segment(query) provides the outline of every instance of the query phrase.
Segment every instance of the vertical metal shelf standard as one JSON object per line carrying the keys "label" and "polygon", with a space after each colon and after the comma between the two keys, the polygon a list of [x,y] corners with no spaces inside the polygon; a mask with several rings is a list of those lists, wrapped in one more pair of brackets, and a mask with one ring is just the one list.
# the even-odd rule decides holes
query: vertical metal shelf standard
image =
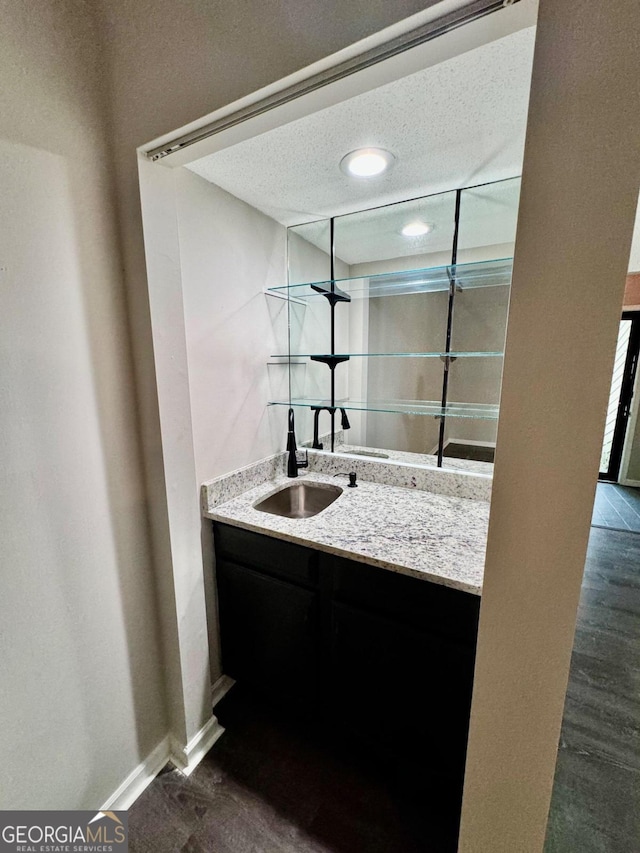
{"label": "vertical metal shelf standard", "polygon": [[335,387],[335,369],[338,364],[349,360],[349,356],[337,356],[335,348],[335,312],[336,304],[340,302],[350,302],[351,298],[348,294],[336,287],[335,274],[335,218],[331,216],[330,223],[330,289],[328,290],[320,285],[312,284],[312,289],[326,297],[330,305],[330,324],[331,346],[329,355],[311,356],[311,360],[323,363],[329,367],[331,376],[331,405],[327,407],[311,406],[312,411],[314,411],[316,418],[322,409],[328,409],[331,416],[331,453],[335,448],[335,414],[336,410]]}
{"label": "vertical metal shelf standard", "polygon": [[451,261],[451,269],[448,273],[449,279],[449,293],[447,323],[445,347],[445,354],[442,358],[444,364],[442,394],[442,414],[440,419],[437,461],[437,466],[442,468],[446,420],[445,415],[448,397],[449,373],[451,363],[454,359],[450,356],[454,305],[456,289],[456,273],[460,212],[462,190],[457,188],[456,194],[454,221],[454,230]]}

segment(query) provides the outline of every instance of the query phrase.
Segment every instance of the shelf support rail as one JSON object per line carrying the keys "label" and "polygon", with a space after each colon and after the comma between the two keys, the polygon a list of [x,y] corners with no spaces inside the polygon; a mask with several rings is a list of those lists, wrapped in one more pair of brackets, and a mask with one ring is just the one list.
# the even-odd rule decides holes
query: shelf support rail
{"label": "shelf support rail", "polygon": [[456,289],[456,271],[458,244],[460,212],[462,190],[457,188],[456,193],[454,224],[454,231],[452,249],[451,266],[448,270],[449,282],[449,293],[447,323],[443,377],[442,396],[442,413],[440,417],[437,462],[438,467],[442,468],[446,421],[446,410],[448,395],[449,373],[452,360],[450,356],[454,305]]}
{"label": "shelf support rail", "polygon": [[[334,297],[336,290],[335,279],[335,217],[331,217],[330,222],[330,264],[331,293]],[[331,452],[334,453],[335,441],[335,373],[336,361],[330,365],[331,387]],[[331,356],[335,357],[335,314],[336,302],[335,298],[330,298],[331,326]]]}

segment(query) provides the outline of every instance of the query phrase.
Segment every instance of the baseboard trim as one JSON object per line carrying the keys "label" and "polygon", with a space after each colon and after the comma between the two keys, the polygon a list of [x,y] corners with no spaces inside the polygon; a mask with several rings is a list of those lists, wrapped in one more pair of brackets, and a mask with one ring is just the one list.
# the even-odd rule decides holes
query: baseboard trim
{"label": "baseboard trim", "polygon": [[213,685],[211,689],[211,695],[212,709],[216,706],[236,683],[234,679],[226,675],[222,675]]}
{"label": "baseboard trim", "polygon": [[166,736],[153,750],[146,759],[142,762],[130,773],[116,790],[101,807],[99,811],[111,810],[115,811],[122,810],[128,810],[158,774],[171,758],[171,741],[170,736]]}
{"label": "baseboard trim", "polygon": [[[188,743],[185,747],[181,746],[173,735],[167,735],[152,751],[125,779],[101,807],[100,811],[111,810],[128,810],[163,768],[169,763],[173,764],[184,776],[190,776],[204,756],[225,731],[213,715]],[[212,708],[219,703],[236,682],[231,677],[224,675],[216,681],[211,690]]]}
{"label": "baseboard trim", "polygon": [[619,485],[631,487],[636,487],[636,488],[640,487],[640,480],[630,479],[622,479],[619,481]]}
{"label": "baseboard trim", "polygon": [[184,776],[190,776],[204,756],[208,752],[225,730],[219,723],[216,716],[212,716],[188,743],[182,748],[173,736],[171,739],[172,745],[170,760]]}

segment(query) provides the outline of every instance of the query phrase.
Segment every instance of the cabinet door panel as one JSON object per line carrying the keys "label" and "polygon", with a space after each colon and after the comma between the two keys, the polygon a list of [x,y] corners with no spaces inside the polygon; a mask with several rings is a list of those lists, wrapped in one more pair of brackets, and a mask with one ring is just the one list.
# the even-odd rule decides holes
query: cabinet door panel
{"label": "cabinet door panel", "polygon": [[412,755],[425,763],[426,768],[457,777],[463,770],[469,716],[473,670],[473,654],[467,647],[413,629],[392,621],[344,605],[334,604],[332,611],[333,632],[332,649],[332,694],[338,705],[338,713],[356,736],[374,745],[379,744],[395,752]]}
{"label": "cabinet door panel", "polygon": [[480,601],[479,597],[465,592],[342,558],[322,554],[322,566],[331,565],[333,571],[334,597],[337,601],[373,612],[412,627],[422,632],[438,633],[475,648]]}
{"label": "cabinet door panel", "polygon": [[289,542],[228,525],[214,523],[214,539],[216,554],[221,558],[237,564],[252,567],[263,573],[269,574],[283,580],[306,586],[316,586],[318,581],[318,552]]}
{"label": "cabinet door panel", "polygon": [[218,561],[217,572],[220,608],[221,646],[224,673],[276,699],[285,697],[306,702],[314,698],[318,667],[317,654],[318,612],[317,594],[226,561]]}

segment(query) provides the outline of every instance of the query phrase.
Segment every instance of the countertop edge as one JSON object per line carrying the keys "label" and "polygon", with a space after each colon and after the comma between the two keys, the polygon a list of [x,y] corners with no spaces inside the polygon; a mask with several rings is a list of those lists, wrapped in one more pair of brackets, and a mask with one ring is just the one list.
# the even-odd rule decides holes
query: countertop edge
{"label": "countertop edge", "polygon": [[315,541],[305,537],[300,537],[227,516],[223,514],[204,510],[203,517],[213,521],[265,535],[277,539],[320,551],[351,560],[415,578],[481,597],[482,593],[482,587],[437,574],[432,574],[427,571],[416,569],[400,564],[382,560]]}

